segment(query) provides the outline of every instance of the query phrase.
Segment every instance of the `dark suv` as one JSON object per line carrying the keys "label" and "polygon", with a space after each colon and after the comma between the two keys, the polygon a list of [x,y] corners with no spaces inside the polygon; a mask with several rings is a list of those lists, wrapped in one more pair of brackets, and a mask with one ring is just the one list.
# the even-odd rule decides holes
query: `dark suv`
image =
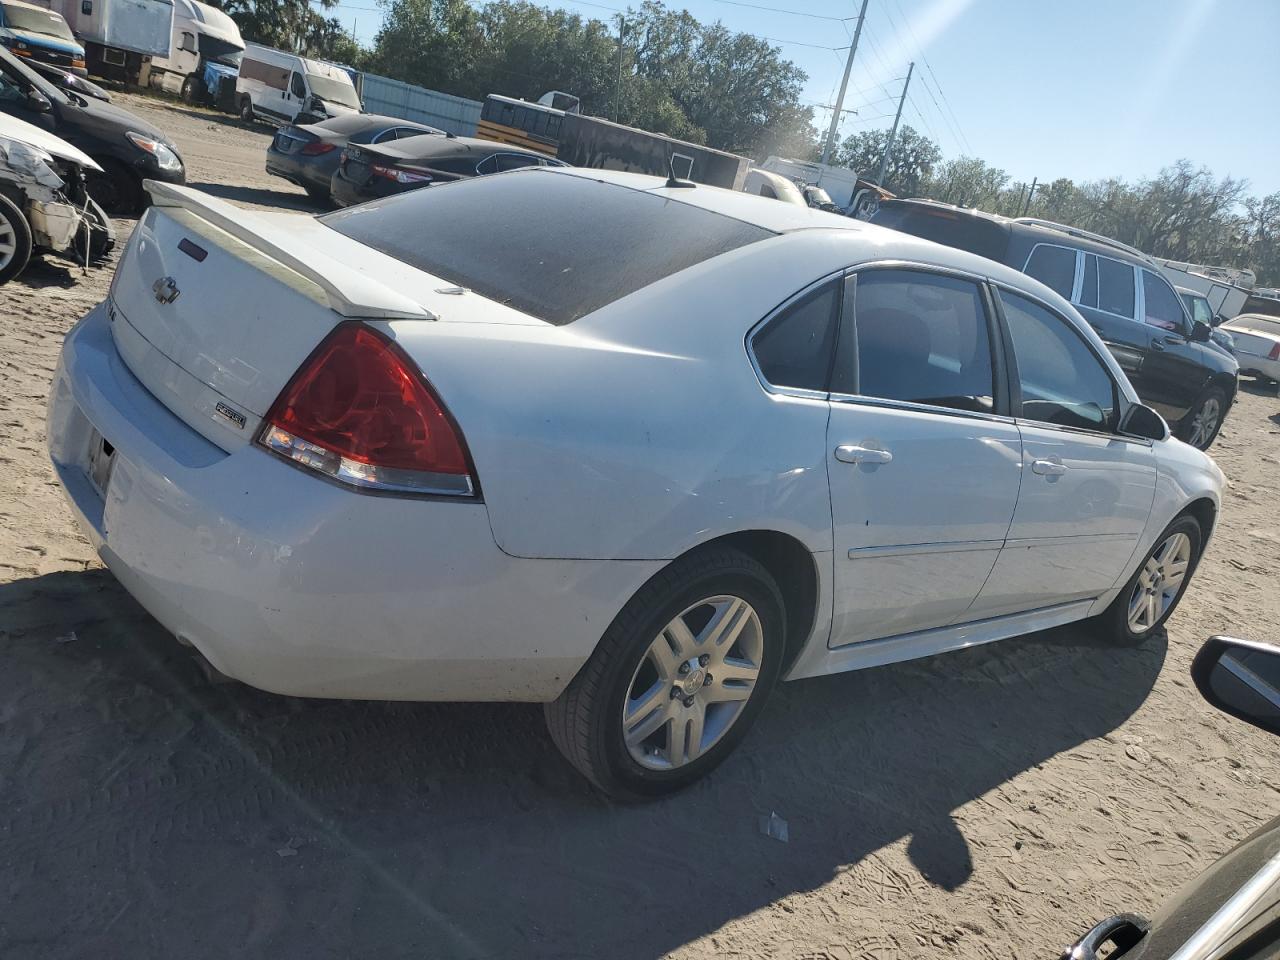
{"label": "dark suv", "polygon": [[1028,218],[1012,219],[926,200],[892,200],[882,202],[871,222],[985,256],[1033,276],[1071,302],[1100,335],[1127,374],[1142,401],[1162,414],[1180,439],[1206,450],[1212,443],[1236,395],[1238,366],[1234,358],[1212,343],[1210,326],[1192,321],[1182,301],[1154,261],[1136,249],[1101,236],[1059,224]]}

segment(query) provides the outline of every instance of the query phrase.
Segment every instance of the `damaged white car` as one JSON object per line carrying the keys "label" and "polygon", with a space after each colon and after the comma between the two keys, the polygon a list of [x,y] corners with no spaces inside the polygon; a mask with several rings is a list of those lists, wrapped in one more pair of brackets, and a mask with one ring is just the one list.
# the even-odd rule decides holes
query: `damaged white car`
{"label": "damaged white car", "polygon": [[49,253],[85,265],[103,260],[114,245],[114,233],[111,221],[85,190],[85,171],[99,171],[99,165],[86,154],[60,138],[16,118],[0,115],[0,285],[22,273],[33,254]]}

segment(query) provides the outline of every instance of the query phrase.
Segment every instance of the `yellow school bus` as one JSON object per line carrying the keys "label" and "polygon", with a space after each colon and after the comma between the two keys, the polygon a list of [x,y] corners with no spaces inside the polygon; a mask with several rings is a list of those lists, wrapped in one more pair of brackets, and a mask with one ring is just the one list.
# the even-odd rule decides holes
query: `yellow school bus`
{"label": "yellow school bus", "polygon": [[486,97],[477,129],[477,138],[511,144],[540,152],[552,157],[557,155],[565,111],[537,103],[491,94]]}

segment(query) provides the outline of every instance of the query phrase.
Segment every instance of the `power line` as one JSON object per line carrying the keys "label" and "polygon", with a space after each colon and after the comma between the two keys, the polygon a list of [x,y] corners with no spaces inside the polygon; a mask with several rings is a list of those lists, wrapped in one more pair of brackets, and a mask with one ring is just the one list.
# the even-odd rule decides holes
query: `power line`
{"label": "power line", "polygon": [[856,17],[842,18],[787,9],[747,2],[743,0],[713,0],[723,4],[755,9],[820,20],[840,22],[846,22]]}
{"label": "power line", "polygon": [[[923,47],[914,32],[909,19],[896,0],[889,0],[898,10],[899,14],[923,64],[951,116],[950,119],[929,90],[930,97],[934,102],[939,115],[958,138],[967,153],[972,154],[972,148],[963,132],[959,120],[944,93],[941,83],[924,53]],[[894,24],[892,13],[886,5],[886,13]],[[925,84],[927,92],[929,84]],[[897,27],[895,22],[894,27],[896,32]]]}

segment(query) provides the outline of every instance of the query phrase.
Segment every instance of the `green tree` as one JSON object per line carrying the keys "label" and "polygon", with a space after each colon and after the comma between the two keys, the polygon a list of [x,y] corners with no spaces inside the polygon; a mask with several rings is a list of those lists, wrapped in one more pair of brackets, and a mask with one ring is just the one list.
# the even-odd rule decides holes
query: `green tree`
{"label": "green tree", "polygon": [[[906,124],[902,124],[889,154],[883,186],[900,197],[920,196],[922,190],[931,180],[934,168],[941,158],[941,151],[933,141]],[[836,162],[853,170],[861,177],[873,179],[877,174],[889,135],[890,129],[864,131],[850,136],[842,143],[837,154]]]}

